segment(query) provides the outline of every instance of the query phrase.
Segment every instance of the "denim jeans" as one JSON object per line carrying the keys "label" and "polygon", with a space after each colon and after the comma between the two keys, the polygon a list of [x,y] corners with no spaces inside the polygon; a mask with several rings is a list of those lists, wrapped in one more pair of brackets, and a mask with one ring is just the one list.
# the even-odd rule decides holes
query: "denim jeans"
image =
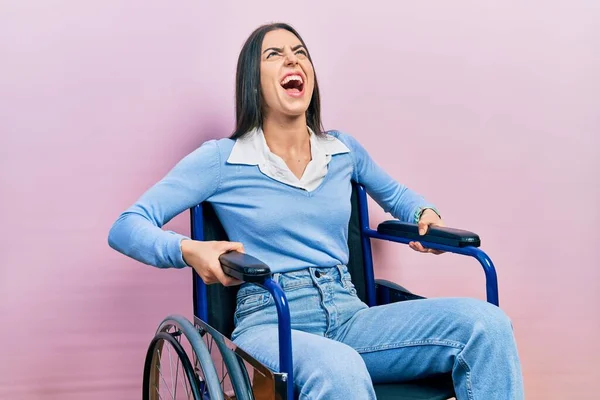
{"label": "denim jeans", "polygon": [[[501,309],[480,300],[461,298],[446,298],[413,300],[368,308],[357,296],[347,268],[343,265],[335,267],[312,268],[281,274],[274,274],[273,278],[281,285],[289,302],[291,318],[295,393],[301,399],[311,400],[322,399],[376,399],[372,382],[397,382],[425,377],[433,374],[452,372],[457,399],[494,400],[518,400],[524,397],[520,364],[511,323]],[[253,284],[244,284],[238,292],[233,339],[236,344],[272,370],[278,370],[278,348],[277,315],[272,296],[265,290]]]}

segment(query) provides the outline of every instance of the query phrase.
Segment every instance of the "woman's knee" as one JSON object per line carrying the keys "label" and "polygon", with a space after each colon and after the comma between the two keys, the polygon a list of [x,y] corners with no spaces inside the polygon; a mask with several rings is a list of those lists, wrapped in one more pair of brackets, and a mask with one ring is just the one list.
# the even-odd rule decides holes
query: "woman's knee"
{"label": "woman's knee", "polygon": [[304,376],[299,388],[302,399],[348,399],[352,398],[375,399],[375,395],[371,378],[364,361],[358,352],[349,346],[335,341],[326,352],[311,360],[311,365],[302,365],[304,371],[299,373]]}
{"label": "woman's knee", "polygon": [[513,332],[512,322],[506,313],[499,307],[481,300],[469,298],[459,299],[460,314],[464,317],[463,323],[475,333],[480,333],[491,338],[495,338],[508,337],[512,338]]}

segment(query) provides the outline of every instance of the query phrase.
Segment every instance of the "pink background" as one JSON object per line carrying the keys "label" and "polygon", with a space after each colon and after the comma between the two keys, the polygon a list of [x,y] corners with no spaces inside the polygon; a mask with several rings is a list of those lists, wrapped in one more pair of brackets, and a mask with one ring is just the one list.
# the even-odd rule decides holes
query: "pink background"
{"label": "pink background", "polygon": [[[259,24],[275,20],[291,21],[304,36],[312,52],[322,89],[325,126],[353,133],[394,177],[426,195],[439,206],[448,224],[478,232],[499,270],[501,307],[513,318],[524,369],[528,399],[590,399],[600,376],[600,263],[596,254],[600,221],[599,137],[600,131],[600,10],[597,0],[548,1],[302,2],[265,1],[233,2],[134,0],[43,1],[5,0],[0,2],[0,215],[3,227],[0,239],[0,399],[139,399],[144,351],[159,321],[169,313],[191,314],[191,271],[161,271],[132,261],[109,249],[105,236],[117,215],[186,154],[208,138],[227,136],[232,129],[234,71],[238,52],[247,35]],[[454,295],[484,297],[482,272],[475,261],[451,255],[437,257],[415,253],[404,247],[377,243],[378,276],[395,279],[427,296]],[[168,227],[187,233],[187,214],[176,218]],[[373,207],[373,224],[388,217]]]}

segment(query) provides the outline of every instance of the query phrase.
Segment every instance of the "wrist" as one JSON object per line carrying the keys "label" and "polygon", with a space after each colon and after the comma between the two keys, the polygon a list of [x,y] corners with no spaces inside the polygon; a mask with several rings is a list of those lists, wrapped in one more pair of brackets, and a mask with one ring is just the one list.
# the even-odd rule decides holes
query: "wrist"
{"label": "wrist", "polygon": [[415,223],[418,223],[424,216],[428,214],[432,214],[436,215],[441,220],[441,216],[437,209],[433,207],[423,207],[418,210],[415,216]]}
{"label": "wrist", "polygon": [[189,266],[191,266],[187,260],[189,258],[190,250],[190,246],[193,241],[190,239],[185,238],[180,241],[180,249],[182,258],[185,263]]}

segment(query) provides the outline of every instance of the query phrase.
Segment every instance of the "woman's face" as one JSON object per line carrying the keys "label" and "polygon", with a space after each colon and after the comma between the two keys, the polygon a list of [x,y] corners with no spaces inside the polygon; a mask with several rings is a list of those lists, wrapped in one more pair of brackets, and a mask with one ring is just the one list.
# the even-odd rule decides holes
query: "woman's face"
{"label": "woman's face", "polygon": [[283,29],[267,32],[262,43],[260,77],[262,95],[264,100],[264,110],[268,118],[278,115],[291,117],[304,115],[310,104],[314,87],[314,71],[312,65],[307,56],[307,51],[297,37],[292,33]]}

